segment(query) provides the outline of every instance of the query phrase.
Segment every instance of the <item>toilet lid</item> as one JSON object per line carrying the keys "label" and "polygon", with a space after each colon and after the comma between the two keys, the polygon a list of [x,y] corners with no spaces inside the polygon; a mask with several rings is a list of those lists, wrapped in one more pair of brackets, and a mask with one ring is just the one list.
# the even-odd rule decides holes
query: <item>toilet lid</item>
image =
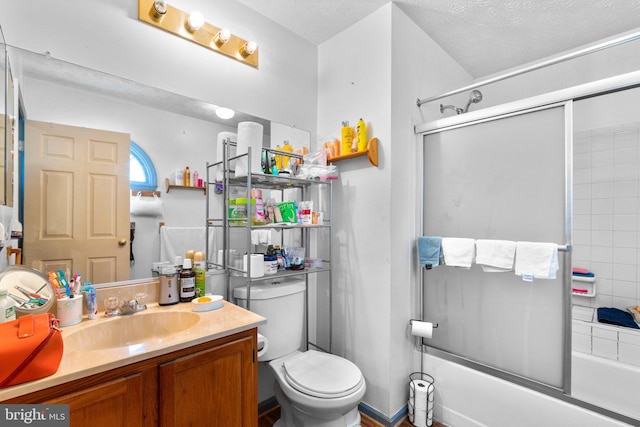
{"label": "toilet lid", "polygon": [[311,396],[325,398],[335,398],[349,395],[362,384],[363,379],[360,371],[356,365],[346,359],[333,355],[312,350],[297,354],[284,361],[283,365],[286,380],[294,389]]}

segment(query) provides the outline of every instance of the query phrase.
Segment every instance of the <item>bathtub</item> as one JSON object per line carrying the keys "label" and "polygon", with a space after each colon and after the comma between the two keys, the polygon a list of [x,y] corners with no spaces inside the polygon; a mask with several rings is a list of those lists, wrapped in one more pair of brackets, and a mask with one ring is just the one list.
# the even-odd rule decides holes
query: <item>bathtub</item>
{"label": "bathtub", "polygon": [[572,348],[572,372],[571,395],[585,401],[633,418],[640,419],[640,410],[638,388],[640,381],[640,330],[597,323],[595,309],[586,307],[573,308]]}

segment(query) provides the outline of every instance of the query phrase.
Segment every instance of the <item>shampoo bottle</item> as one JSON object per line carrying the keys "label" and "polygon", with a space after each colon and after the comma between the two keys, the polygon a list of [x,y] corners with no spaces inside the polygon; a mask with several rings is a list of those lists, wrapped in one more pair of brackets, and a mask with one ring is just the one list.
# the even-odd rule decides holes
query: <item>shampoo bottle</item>
{"label": "shampoo bottle", "polygon": [[352,152],[353,140],[353,128],[350,127],[348,121],[342,121],[342,129],[341,133],[342,139],[341,151],[341,155],[346,155]]}
{"label": "shampoo bottle", "polygon": [[365,123],[361,117],[358,122],[356,127],[357,143],[357,151],[360,152],[366,151],[367,147],[367,127]]}
{"label": "shampoo bottle", "polygon": [[[285,140],[283,145],[282,150],[283,151],[291,153],[293,152],[293,147],[290,145],[288,140]],[[290,157],[288,156],[283,156],[283,166],[284,170],[289,168]]]}
{"label": "shampoo bottle", "polygon": [[184,173],[184,185],[187,186],[191,186],[190,179],[190,171],[188,166],[187,166]]}
{"label": "shampoo bottle", "polygon": [[193,264],[193,269],[195,276],[195,298],[197,298],[205,295],[206,291],[206,263],[205,256],[204,252],[198,251],[194,253]]}

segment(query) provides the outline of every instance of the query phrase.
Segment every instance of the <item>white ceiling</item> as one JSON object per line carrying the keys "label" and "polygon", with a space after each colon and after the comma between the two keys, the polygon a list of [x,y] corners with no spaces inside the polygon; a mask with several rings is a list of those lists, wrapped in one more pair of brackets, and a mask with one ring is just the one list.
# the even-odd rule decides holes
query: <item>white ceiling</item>
{"label": "white ceiling", "polygon": [[246,5],[315,44],[320,44],[386,4],[392,1],[475,78],[481,77],[554,55],[640,28],[640,0],[238,0]]}

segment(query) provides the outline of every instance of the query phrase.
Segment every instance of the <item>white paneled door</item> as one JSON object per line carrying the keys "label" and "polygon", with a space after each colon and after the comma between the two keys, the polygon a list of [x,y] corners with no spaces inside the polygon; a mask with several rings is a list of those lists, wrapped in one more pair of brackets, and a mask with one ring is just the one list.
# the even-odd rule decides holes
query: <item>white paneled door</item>
{"label": "white paneled door", "polygon": [[25,126],[25,159],[23,263],[44,272],[61,270],[82,274],[84,282],[103,283],[129,279],[129,166],[130,138],[128,134],[27,120]]}

